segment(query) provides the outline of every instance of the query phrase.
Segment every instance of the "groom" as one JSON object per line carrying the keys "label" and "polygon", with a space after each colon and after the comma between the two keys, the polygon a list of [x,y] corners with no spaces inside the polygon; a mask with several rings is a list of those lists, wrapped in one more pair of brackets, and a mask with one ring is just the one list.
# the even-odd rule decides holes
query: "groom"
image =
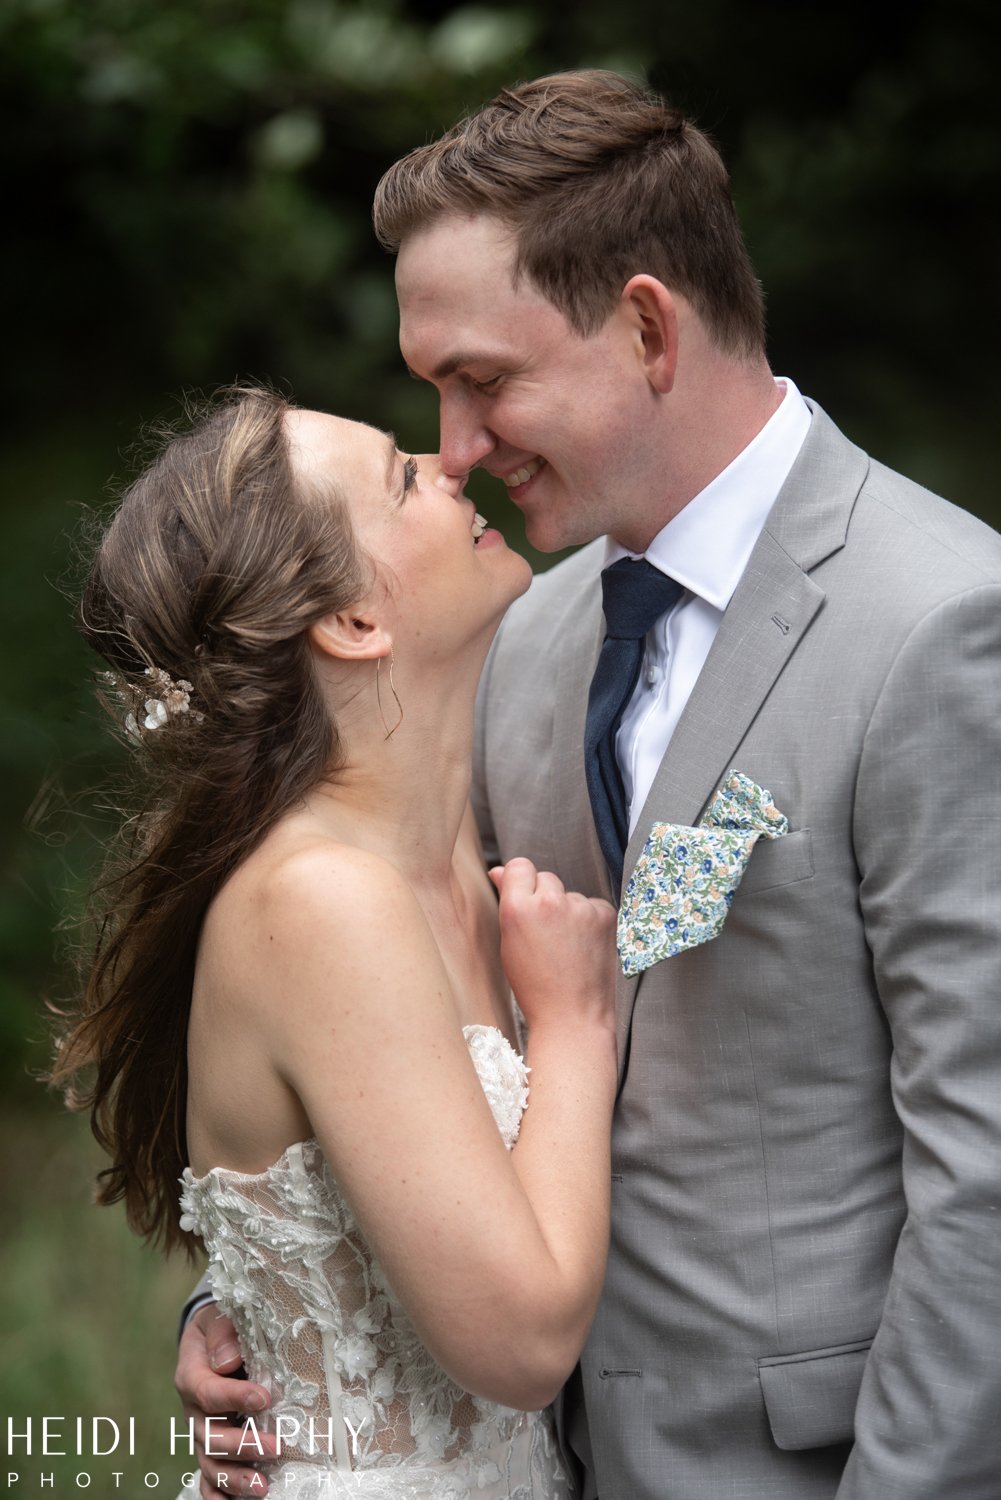
{"label": "groom", "polygon": [[[591,544],[541,578],[508,615],[483,679],[477,782],[478,813],[491,858],[526,855],[587,894],[627,897],[644,915],[623,937],[619,994],[621,1087],[615,1124],[612,1244],[604,1298],[564,1406],[565,1437],[580,1462],[584,1500],[997,1500],[1001,1492],[1001,837],[1001,540],[985,526],[872,461],[765,362],[761,297],[738,230],[724,167],[708,139],[660,100],[609,74],[583,71],[520,86],[387,172],[376,197],[376,231],[396,251],[403,356],[440,393],[442,465],[456,475],[480,465],[503,480],[539,549]],[[785,818],[788,831],[754,844],[742,879],[696,936],[673,895],[666,849],[694,880],[697,826],[732,771]],[[209,1374],[197,1324],[186,1339],[177,1383],[189,1406],[245,1407],[234,1384]]]}

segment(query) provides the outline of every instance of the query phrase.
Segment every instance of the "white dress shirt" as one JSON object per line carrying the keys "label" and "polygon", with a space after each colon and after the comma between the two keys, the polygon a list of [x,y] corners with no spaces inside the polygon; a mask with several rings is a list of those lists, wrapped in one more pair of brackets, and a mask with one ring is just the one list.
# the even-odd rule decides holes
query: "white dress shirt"
{"label": "white dress shirt", "polygon": [[[710,650],[727,607],[778,494],[800,450],[811,422],[811,413],[794,383],[783,377],[775,382],[785,394],[774,414],[746,448],[657,534],[644,555],[651,563],[683,585],[686,593],[652,627],[646,638],[640,676],[617,733],[616,752],[630,814],[631,835],[670,740]],[[638,557],[608,537],[605,567],[626,556]]]}

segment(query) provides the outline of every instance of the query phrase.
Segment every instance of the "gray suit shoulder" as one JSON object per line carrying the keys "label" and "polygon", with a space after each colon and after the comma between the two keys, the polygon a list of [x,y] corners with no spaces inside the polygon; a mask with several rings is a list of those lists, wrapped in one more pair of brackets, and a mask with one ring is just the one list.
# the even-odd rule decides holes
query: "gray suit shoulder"
{"label": "gray suit shoulder", "polygon": [[977,587],[994,585],[1001,577],[1001,537],[987,524],[870,457],[847,438],[818,404],[807,398],[812,414],[809,433],[766,522],[766,531],[791,558],[826,588],[850,578],[859,597],[880,595],[893,610],[910,607],[919,613],[955,595]]}
{"label": "gray suit shoulder", "polygon": [[913,570],[921,566],[935,569],[939,588],[945,593],[1001,582],[1001,535],[977,517],[872,459],[852,524],[861,524],[871,545],[881,539],[899,551],[901,565]]}

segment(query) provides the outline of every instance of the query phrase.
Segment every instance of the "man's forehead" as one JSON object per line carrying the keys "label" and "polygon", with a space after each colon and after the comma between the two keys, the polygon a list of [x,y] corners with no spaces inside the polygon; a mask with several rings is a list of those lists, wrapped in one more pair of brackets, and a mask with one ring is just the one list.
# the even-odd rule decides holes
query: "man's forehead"
{"label": "man's forehead", "polygon": [[435,305],[472,298],[493,298],[513,297],[523,288],[516,283],[516,241],[494,221],[448,218],[417,230],[403,240],[396,261],[396,287],[401,306],[431,303]]}
{"label": "man's forehead", "polygon": [[534,343],[541,329],[555,316],[555,309],[525,275],[514,280],[514,252],[510,241],[500,244],[478,226],[459,225],[454,240],[448,220],[405,240],[398,256],[396,278],[400,315],[400,341],[404,358],[425,378],[442,380],[459,370],[507,360],[527,342]]}
{"label": "man's forehead", "polygon": [[432,247],[432,253],[436,253],[443,243],[480,254],[487,254],[514,260],[518,246],[518,237],[515,228],[497,217],[486,213],[469,212],[461,213],[456,212],[443,215],[417,226],[402,238],[399,254],[403,256],[423,247]]}

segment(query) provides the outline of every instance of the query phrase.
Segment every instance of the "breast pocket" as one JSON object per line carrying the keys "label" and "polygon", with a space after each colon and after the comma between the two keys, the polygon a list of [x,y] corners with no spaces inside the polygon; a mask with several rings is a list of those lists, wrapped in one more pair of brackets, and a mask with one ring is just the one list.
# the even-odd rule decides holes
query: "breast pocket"
{"label": "breast pocket", "polygon": [[794,883],[812,877],[814,869],[811,831],[804,828],[776,839],[759,839],[751,855],[734,899],[738,900],[755,893]]}

